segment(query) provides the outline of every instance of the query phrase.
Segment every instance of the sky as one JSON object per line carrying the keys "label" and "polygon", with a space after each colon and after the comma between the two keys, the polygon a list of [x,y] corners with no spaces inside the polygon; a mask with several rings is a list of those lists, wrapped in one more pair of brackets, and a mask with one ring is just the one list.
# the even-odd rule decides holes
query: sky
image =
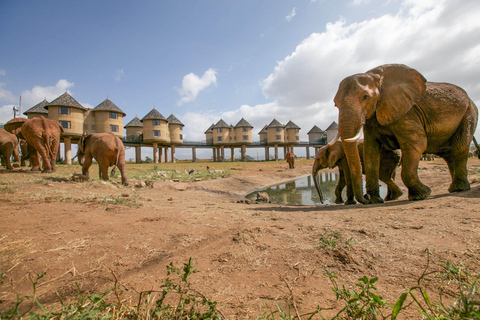
{"label": "sky", "polygon": [[[136,116],[142,118],[155,107],[165,118],[172,114],[184,123],[184,140],[205,141],[204,133],[209,126],[221,119],[234,126],[242,117],[254,126],[254,142],[259,140],[258,132],[275,118],[285,125],[290,120],[301,127],[299,140],[308,141],[307,132],[315,125],[324,130],[339,117],[332,101],[341,80],[350,75],[364,72],[382,64],[401,63],[416,69],[429,81],[454,83],[465,89],[472,100],[480,107],[480,1],[474,0],[230,0],[125,1],[121,0],[44,1],[0,0],[0,124],[10,120],[21,95],[23,112],[46,98],[51,101],[67,91],[86,108],[93,108],[108,98],[126,113],[124,125]],[[479,129],[475,137],[480,138]]]}

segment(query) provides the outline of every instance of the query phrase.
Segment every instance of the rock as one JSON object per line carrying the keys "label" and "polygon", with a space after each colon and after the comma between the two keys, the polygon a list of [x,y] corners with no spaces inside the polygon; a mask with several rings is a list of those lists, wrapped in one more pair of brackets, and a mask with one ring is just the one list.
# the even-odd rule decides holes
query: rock
{"label": "rock", "polygon": [[193,180],[196,182],[202,181],[202,179],[201,178],[197,178]]}
{"label": "rock", "polygon": [[256,201],[267,202],[269,202],[270,198],[269,200],[269,195],[265,192],[258,192],[256,197]]}
{"label": "rock", "polygon": [[71,179],[72,181],[77,182],[83,182],[88,180],[86,176],[82,174],[74,174]]}
{"label": "rock", "polygon": [[143,181],[137,181],[134,186],[136,187],[134,188],[145,188],[147,186],[145,182]]}
{"label": "rock", "polygon": [[173,179],[172,181],[175,182],[179,182],[181,180],[177,179]]}

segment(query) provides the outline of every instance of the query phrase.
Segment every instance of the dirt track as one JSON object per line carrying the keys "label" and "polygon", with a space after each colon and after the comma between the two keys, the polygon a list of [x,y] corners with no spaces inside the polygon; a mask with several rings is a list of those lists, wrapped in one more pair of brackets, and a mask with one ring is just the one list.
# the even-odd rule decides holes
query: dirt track
{"label": "dirt track", "polygon": [[[230,169],[232,174],[227,178],[196,182],[155,182],[152,187],[143,188],[125,187],[99,181],[76,183],[66,180],[78,167],[59,166],[53,175],[25,172],[0,172],[0,270],[6,277],[0,289],[0,300],[13,303],[16,291],[25,294],[31,293],[30,275],[47,272],[38,289],[40,301],[47,304],[57,301],[55,291],[67,298],[76,292],[74,282],[81,284],[84,290],[100,292],[113,285],[112,268],[135,301],[137,291],[158,288],[166,274],[165,266],[172,262],[179,267],[192,257],[199,272],[190,278],[198,290],[218,303],[219,309],[229,318],[247,319],[257,317],[266,300],[277,300],[283,308],[291,302],[286,282],[292,287],[296,303],[301,313],[313,311],[316,305],[332,310],[324,312],[329,315],[343,307],[336,300],[324,271],[325,266],[338,277],[340,283],[351,287],[361,276],[378,277],[378,293],[393,304],[403,291],[415,285],[426,266],[428,248],[431,253],[431,261],[451,261],[469,266],[478,272],[480,268],[480,183],[474,182],[470,191],[454,194],[447,193],[450,178],[446,164],[441,160],[421,162],[420,179],[434,190],[428,200],[410,203],[404,194],[400,200],[381,205],[329,206],[323,207],[244,203],[240,197],[258,188],[309,174],[313,160],[300,160],[295,170],[288,170],[286,162],[209,164],[220,169]],[[336,233],[339,244],[333,249],[318,244],[320,239]],[[479,172],[480,160],[469,159],[469,170]],[[419,317],[413,308],[401,314],[404,318]],[[187,165],[204,171],[205,163]],[[469,181],[477,181],[480,173],[469,175]],[[173,168],[175,164],[158,164],[160,168]]]}

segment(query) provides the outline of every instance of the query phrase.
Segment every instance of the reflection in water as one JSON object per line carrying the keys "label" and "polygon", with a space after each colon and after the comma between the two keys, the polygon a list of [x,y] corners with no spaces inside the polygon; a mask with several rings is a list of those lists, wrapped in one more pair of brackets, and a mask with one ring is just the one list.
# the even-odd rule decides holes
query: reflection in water
{"label": "reflection in water", "polygon": [[[246,199],[255,200],[257,192],[266,192],[269,196],[272,203],[296,205],[322,205],[318,194],[315,188],[312,176],[310,175],[297,180],[274,186],[252,193],[246,196]],[[324,204],[335,204],[335,189],[340,175],[336,173],[321,173],[319,176],[320,185],[324,196]],[[385,186],[381,185],[380,188],[380,196],[385,198],[387,190]],[[342,193],[344,201],[346,199],[346,187]]]}

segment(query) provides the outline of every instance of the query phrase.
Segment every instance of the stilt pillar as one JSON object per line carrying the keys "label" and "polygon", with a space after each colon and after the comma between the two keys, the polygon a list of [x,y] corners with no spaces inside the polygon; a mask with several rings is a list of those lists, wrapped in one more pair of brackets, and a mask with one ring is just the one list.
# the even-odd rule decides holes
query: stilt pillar
{"label": "stilt pillar", "polygon": [[308,147],[306,147],[306,159],[310,159],[310,148]]}
{"label": "stilt pillar", "polygon": [[283,151],[284,149],[284,157],[283,157],[285,161],[286,159],[286,155],[289,149],[289,146],[284,146]]}
{"label": "stilt pillar", "polygon": [[213,152],[213,162],[216,162],[217,160],[216,152],[216,148],[212,148]]}
{"label": "stilt pillar", "polygon": [[168,163],[168,147],[165,147],[165,163]]}
{"label": "stilt pillar", "polygon": [[171,145],[171,159],[172,163],[175,163],[176,162],[175,153],[175,145]]}
{"label": "stilt pillar", "polygon": [[234,147],[231,147],[231,160],[233,163],[234,159]]}
{"label": "stilt pillar", "polygon": [[[70,165],[72,164],[71,151],[71,138],[64,138],[64,148],[65,160],[65,164]],[[60,150],[56,151],[59,153]]]}
{"label": "stilt pillar", "polygon": [[158,143],[153,143],[153,163],[157,163],[159,162],[158,159]]}
{"label": "stilt pillar", "polygon": [[247,146],[243,145],[241,147],[241,158],[244,163],[246,160],[246,147]]}
{"label": "stilt pillar", "polygon": [[275,152],[275,161],[278,161],[278,145],[276,145],[274,146]]}
{"label": "stilt pillar", "polygon": [[224,162],[225,160],[224,146],[221,146],[220,150],[221,148],[221,161]]}
{"label": "stilt pillar", "polygon": [[163,148],[161,147],[158,149],[158,153],[159,163],[162,163],[163,161]]}
{"label": "stilt pillar", "polygon": [[269,147],[265,147],[265,161],[268,161],[269,159]]}
{"label": "stilt pillar", "polygon": [[192,150],[192,162],[196,162],[196,148],[193,147]]}
{"label": "stilt pillar", "polygon": [[141,163],[141,146],[136,146],[135,149],[135,162],[137,163]]}

